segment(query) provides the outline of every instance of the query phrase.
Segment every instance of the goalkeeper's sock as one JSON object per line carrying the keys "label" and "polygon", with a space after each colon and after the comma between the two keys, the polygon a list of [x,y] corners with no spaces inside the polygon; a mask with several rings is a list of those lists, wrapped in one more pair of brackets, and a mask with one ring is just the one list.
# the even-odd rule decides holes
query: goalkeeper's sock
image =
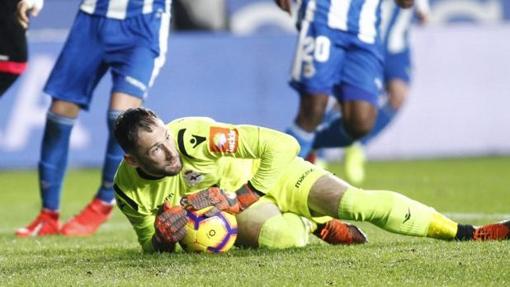
{"label": "goalkeeper's sock", "polygon": [[114,176],[118,166],[121,161],[123,157],[123,152],[120,146],[114,137],[113,132],[115,121],[122,111],[116,110],[110,110],[108,113],[108,128],[109,132],[106,152],[103,164],[102,173],[102,177],[101,184],[95,197],[106,203],[112,204],[114,202],[113,181]]}
{"label": "goalkeeper's sock", "polygon": [[390,122],[394,119],[398,111],[398,110],[393,107],[388,101],[385,105],[379,108],[377,117],[374,126],[370,132],[365,136],[361,140],[362,144],[366,145],[375,137],[379,135],[382,130],[387,127]]}
{"label": "goalkeeper's sock", "polygon": [[67,164],[67,159],[69,147],[69,142],[72,129],[75,122],[75,118],[68,118],[48,111],[41,149],[40,161],[38,166],[39,174],[40,189],[43,207],[50,210],[59,210],[61,187]]}
{"label": "goalkeeper's sock", "polygon": [[308,132],[300,127],[295,123],[291,126],[291,127],[287,128],[286,133],[293,136],[298,142],[301,148],[299,154],[297,155],[303,158],[306,158],[311,151],[313,142],[314,142],[315,134],[314,132]]}
{"label": "goalkeeper's sock", "polygon": [[401,194],[395,192],[379,190],[362,190],[351,187],[344,193],[339,206],[339,218],[343,219],[361,221],[368,221],[388,231],[400,234],[406,235],[427,237],[450,240],[455,239],[457,232],[458,224],[447,218],[430,207],[408,198]]}
{"label": "goalkeeper's sock", "polygon": [[355,141],[346,130],[343,122],[341,117],[336,117],[331,121],[325,124],[323,128],[319,129],[316,133],[315,139],[313,143],[313,149],[327,148],[336,147],[343,147],[351,145]]}
{"label": "goalkeeper's sock", "polygon": [[302,247],[308,244],[311,231],[317,227],[312,222],[305,218],[292,213],[285,213],[273,217],[264,222],[259,235],[258,242],[259,247],[262,247],[274,249],[279,249],[297,247]]}

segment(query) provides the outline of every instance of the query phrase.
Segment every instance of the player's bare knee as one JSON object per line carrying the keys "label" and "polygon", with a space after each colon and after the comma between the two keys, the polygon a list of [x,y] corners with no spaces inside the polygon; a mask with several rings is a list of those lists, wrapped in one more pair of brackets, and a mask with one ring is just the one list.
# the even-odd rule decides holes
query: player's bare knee
{"label": "player's bare knee", "polygon": [[299,112],[297,120],[298,124],[306,130],[312,130],[321,123],[327,104],[329,97],[324,95],[303,95],[301,98]]}
{"label": "player's bare knee", "polygon": [[344,122],[345,128],[346,130],[349,134],[354,140],[357,140],[368,134],[371,130],[372,129],[374,124],[374,120],[369,118],[355,117],[352,118]]}
{"label": "player's bare knee", "polygon": [[60,116],[68,117],[69,118],[73,118],[77,117],[80,111],[80,107],[76,104],[71,102],[60,100],[54,99],[51,104],[49,111]]}
{"label": "player's bare knee", "polygon": [[313,216],[322,216],[327,215],[333,217],[338,217],[338,209],[340,200],[345,192],[351,185],[343,180],[338,178],[335,176],[329,174],[323,176],[316,181],[313,185],[308,196],[308,206]]}
{"label": "player's bare knee", "polygon": [[142,99],[138,97],[130,95],[125,93],[119,92],[114,92],[111,97],[110,106],[111,109],[116,110],[126,110],[132,108],[136,108],[142,105]]}

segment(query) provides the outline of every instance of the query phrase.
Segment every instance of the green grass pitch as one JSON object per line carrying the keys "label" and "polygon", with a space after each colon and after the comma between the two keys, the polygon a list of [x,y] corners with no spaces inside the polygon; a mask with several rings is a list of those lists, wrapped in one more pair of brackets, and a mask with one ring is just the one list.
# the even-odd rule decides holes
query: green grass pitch
{"label": "green grass pitch", "polygon": [[[179,253],[175,254],[142,255],[133,232],[124,216],[116,210],[113,217],[95,236],[87,238],[69,238],[57,237],[18,239],[14,236],[14,230],[32,220],[40,206],[36,173],[32,171],[0,171],[0,286],[42,285],[47,286],[76,286],[105,285],[132,286],[149,285],[164,286],[379,286],[394,285],[419,286],[510,286],[510,241],[485,243],[471,242],[465,243],[440,241],[394,235],[365,224],[359,224],[369,236],[369,243],[363,246],[328,246],[315,239],[307,248],[277,251],[235,249],[221,255]],[[395,190],[428,204],[462,222],[480,224],[504,219],[510,215],[510,157],[500,158],[482,158],[424,161],[373,162],[368,165],[368,179],[363,188]],[[99,181],[99,170],[71,170],[66,179],[62,200],[62,216],[65,220],[81,209],[93,195]],[[341,165],[332,165],[331,170],[341,176]]]}

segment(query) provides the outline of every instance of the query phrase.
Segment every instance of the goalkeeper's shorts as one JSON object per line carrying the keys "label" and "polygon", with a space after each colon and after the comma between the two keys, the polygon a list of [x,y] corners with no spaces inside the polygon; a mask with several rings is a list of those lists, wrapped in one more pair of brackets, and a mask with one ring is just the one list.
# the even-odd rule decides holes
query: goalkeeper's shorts
{"label": "goalkeeper's shorts", "polygon": [[298,157],[296,157],[276,184],[270,191],[257,202],[257,204],[265,202],[272,202],[277,205],[282,212],[291,212],[314,220],[315,222],[322,223],[330,220],[331,218],[326,216],[322,217],[313,217],[310,212],[308,204],[308,199],[310,191],[314,183],[321,177],[325,175],[331,175],[331,173]]}

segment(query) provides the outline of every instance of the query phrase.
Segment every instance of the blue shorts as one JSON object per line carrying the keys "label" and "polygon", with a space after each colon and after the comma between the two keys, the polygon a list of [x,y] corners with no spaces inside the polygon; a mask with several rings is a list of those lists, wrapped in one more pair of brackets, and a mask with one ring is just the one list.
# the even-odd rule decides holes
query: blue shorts
{"label": "blue shorts", "polygon": [[[372,44],[368,44],[359,40],[356,34],[332,29],[323,24],[302,20],[301,29],[296,51],[296,55],[292,69],[292,78],[289,84],[301,93],[318,93],[330,95],[334,95],[340,102],[360,100],[369,102],[377,107],[377,98],[382,88],[382,76],[383,68],[382,47],[379,42]],[[342,86],[352,86],[348,90]],[[355,93],[345,92],[354,90],[358,91]]]}
{"label": "blue shorts", "polygon": [[384,78],[385,84],[392,80],[397,79],[401,80],[409,84],[411,80],[411,73],[412,69],[411,60],[411,54],[410,49],[407,49],[402,52],[391,54],[393,53],[385,53],[384,74]]}
{"label": "blue shorts", "polygon": [[54,98],[74,103],[87,110],[91,101],[93,90],[109,68],[111,72],[113,85],[111,92],[120,92],[144,99],[148,89],[152,84],[165,60],[169,21],[169,14],[158,12],[131,17],[122,20],[110,19],[99,16],[93,16],[80,11],[77,15],[66,42],[53,69],[43,91]]}

